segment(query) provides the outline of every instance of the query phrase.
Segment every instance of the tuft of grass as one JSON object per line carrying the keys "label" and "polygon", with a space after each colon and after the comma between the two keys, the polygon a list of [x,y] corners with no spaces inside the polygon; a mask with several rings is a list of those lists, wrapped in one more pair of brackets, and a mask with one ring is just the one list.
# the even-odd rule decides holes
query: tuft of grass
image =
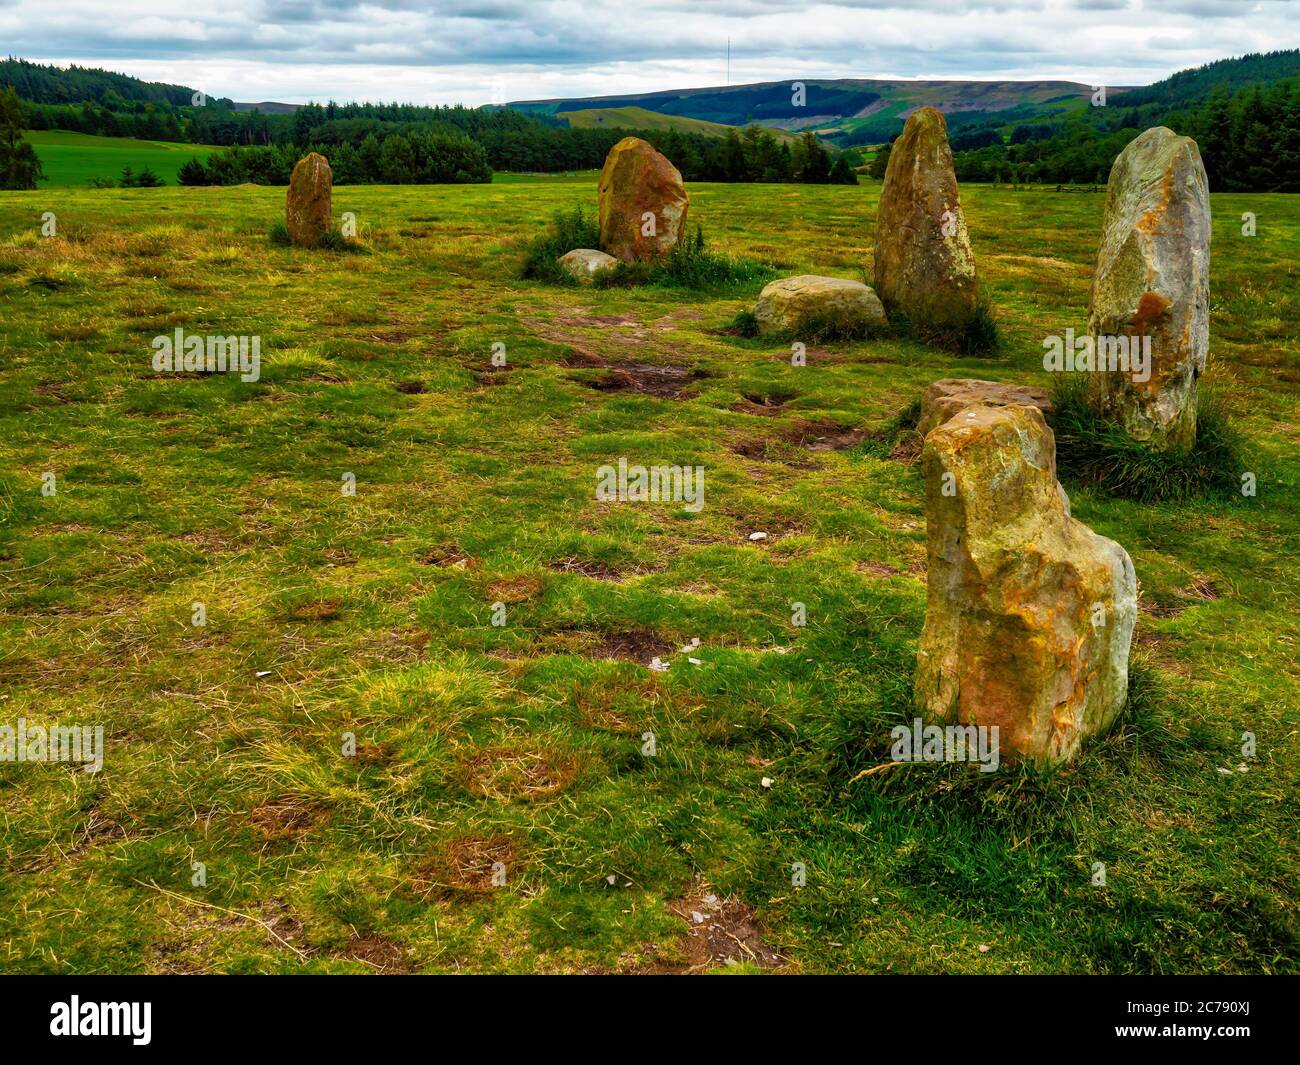
{"label": "tuft of grass", "polygon": [[1087,381],[1082,375],[1063,375],[1053,388],[1053,411],[1049,418],[1056,436],[1058,469],[1063,479],[1101,488],[1112,495],[1147,502],[1180,501],[1211,493],[1234,491],[1243,467],[1241,440],[1214,394],[1203,386],[1198,393],[1197,439],[1190,449],[1160,451],[1129,437],[1121,428],[1102,419],[1087,402]]}
{"label": "tuft of grass", "polygon": [[[694,237],[683,240],[670,254],[657,262],[624,263],[595,277],[594,285],[599,288],[653,287],[699,291],[740,288],[764,283],[776,276],[771,267],[708,250],[702,229],[698,227]],[[532,241],[526,251],[521,273],[523,278],[574,287],[579,282],[558,265],[558,259],[569,251],[579,248],[599,248],[599,225],[581,206],[556,213],[548,231]]]}
{"label": "tuft of grass", "polygon": [[[340,253],[366,253],[368,249],[357,240],[343,236],[340,231],[331,229],[324,232],[321,237],[320,249]],[[268,240],[271,245],[279,247],[292,247],[292,240],[285,222],[281,219],[277,219],[268,228]]]}
{"label": "tuft of grass", "polygon": [[974,317],[964,325],[949,327],[924,325],[911,319],[897,308],[890,308],[890,322],[897,331],[927,345],[969,357],[990,357],[999,353],[1001,346],[1000,332],[989,299],[982,293],[978,300]]}
{"label": "tuft of grass", "polygon": [[569,251],[580,248],[599,248],[599,227],[596,219],[588,215],[585,209],[580,206],[556,212],[549,229],[531,242],[527,247],[522,268],[522,278],[575,287],[579,281],[558,265],[558,259]]}
{"label": "tuft of grass", "polygon": [[984,357],[996,354],[1000,347],[1000,333],[989,302],[982,296],[977,305],[975,316],[956,337],[957,350],[963,355],[969,356]]}
{"label": "tuft of grass", "polygon": [[656,262],[624,264],[596,278],[597,287],[621,287],[646,286],[697,291],[744,288],[763,284],[775,277],[775,271],[763,264],[711,251],[707,246],[702,228],[697,227],[694,237],[683,240],[669,255]]}
{"label": "tuft of grass", "polygon": [[339,231],[331,229],[326,231],[322,236],[320,247],[331,252],[363,254],[366,250],[365,246],[355,239],[346,237]]}
{"label": "tuft of grass", "polygon": [[65,263],[56,263],[49,266],[38,269],[28,277],[27,284],[32,287],[53,291],[82,287],[83,283],[81,278],[75,269]]}
{"label": "tuft of grass", "polygon": [[917,398],[890,417],[880,432],[866,439],[862,446],[862,452],[880,458],[896,457],[906,460],[912,460],[919,455],[924,442],[917,431],[921,413],[921,399]]}
{"label": "tuft of grass", "polygon": [[759,334],[760,329],[758,321],[752,310],[743,308],[723,329],[724,333],[748,339],[756,338]]}

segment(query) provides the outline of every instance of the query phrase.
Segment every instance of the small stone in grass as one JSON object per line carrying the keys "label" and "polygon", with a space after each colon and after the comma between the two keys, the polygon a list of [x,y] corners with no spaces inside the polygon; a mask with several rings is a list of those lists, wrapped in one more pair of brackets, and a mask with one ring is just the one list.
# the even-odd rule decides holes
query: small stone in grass
{"label": "small stone in grass", "polygon": [[771,777],[763,777],[761,780],[761,786],[764,788],[770,788],[773,782]]}
{"label": "small stone in grass", "polygon": [[749,534],[748,540],[753,541],[759,541],[767,539],[768,533],[759,531]]}

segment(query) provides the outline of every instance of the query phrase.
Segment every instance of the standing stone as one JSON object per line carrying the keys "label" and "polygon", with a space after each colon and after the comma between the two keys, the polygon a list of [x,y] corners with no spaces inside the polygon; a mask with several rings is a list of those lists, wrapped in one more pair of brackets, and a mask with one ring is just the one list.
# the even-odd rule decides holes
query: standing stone
{"label": "standing stone", "polygon": [[891,150],[878,206],[874,250],[874,287],[888,310],[900,309],[920,330],[948,331],[965,327],[976,315],[978,295],[975,262],[961,205],[943,114],[930,106],[913,112]]}
{"label": "standing stone", "polygon": [[332,193],[332,173],[326,158],[313,151],[301,159],[293,168],[286,199],[286,225],[293,244],[305,247],[319,246],[323,235],[332,225],[331,197]]}
{"label": "standing stone", "polygon": [[668,254],[679,244],[685,231],[689,202],[680,173],[669,160],[645,140],[628,136],[613,146],[607,156],[599,181],[599,226],[601,250],[626,262],[654,260]]}
{"label": "standing stone", "polygon": [[1129,651],[1136,615],[1136,581],[1132,562],[1124,549],[1071,517],[1068,498],[1055,477],[1055,438],[1036,407],[977,405],[964,410],[928,434],[923,451],[929,564],[927,608],[915,679],[915,700],[920,713],[935,724],[998,726],[1001,758],[1056,762],[1072,758],[1085,738],[1109,728],[1126,702]]}
{"label": "standing stone", "polygon": [[1189,447],[1195,441],[1197,381],[1205,365],[1209,339],[1209,255],[1211,219],[1207,177],[1196,142],[1161,126],[1141,133],[1118,155],[1110,174],[1101,241],[1090,294],[1088,327],[1098,353],[1115,338],[1130,338],[1130,346],[1150,337],[1150,380],[1135,382],[1133,373],[1099,368],[1091,376],[1091,402],[1101,416],[1118,424],[1133,438],[1160,450]]}

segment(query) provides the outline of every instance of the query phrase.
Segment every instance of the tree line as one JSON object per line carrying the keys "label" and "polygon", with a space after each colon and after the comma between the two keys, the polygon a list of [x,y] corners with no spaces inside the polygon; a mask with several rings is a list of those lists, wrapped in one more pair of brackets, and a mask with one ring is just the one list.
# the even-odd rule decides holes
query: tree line
{"label": "tree line", "polygon": [[491,171],[562,172],[600,168],[611,146],[626,135],[646,138],[673,161],[687,181],[856,183],[852,157],[830,152],[811,132],[794,141],[754,125],[719,138],[676,129],[573,128],[557,118],[501,107],[432,106],[396,103],[308,104],[286,114],[236,109],[228,98],[207,98],[200,107],[191,104],[193,89],[144,82],[122,75],[79,67],[62,70],[12,59],[0,63],[0,85],[7,81],[18,91],[21,127],[216,145],[233,149],[186,165],[181,180],[191,184],[220,184],[253,181],[285,182],[296,159],[313,148],[328,156],[338,183],[475,182],[489,180]]}
{"label": "tree line", "polygon": [[335,184],[436,184],[487,183],[493,174],[482,145],[455,130],[413,130],[379,136],[369,132],[359,143],[325,143],[302,146],[286,145],[237,146],[211,155],[206,160],[190,159],[178,170],[178,181],[184,185],[227,185],[247,183],[287,186],[293,167],[306,152],[316,151],[328,158]]}
{"label": "tree line", "polygon": [[[178,172],[182,185],[287,184],[294,164],[308,151],[318,151],[329,160],[336,184],[406,184],[487,182],[495,168],[517,170],[593,169],[600,166],[612,145],[635,130],[555,131],[597,134],[581,137],[582,153],[534,158],[511,142],[490,140],[488,146],[453,127],[360,126],[346,131],[358,138],[351,140],[339,126],[323,125],[314,129],[323,139],[307,144],[237,146],[211,155],[206,160],[190,159]],[[679,167],[685,180],[856,183],[856,175],[843,155],[834,159],[811,133],[792,143],[779,143],[770,132],[753,127],[717,139],[674,131],[639,131]]]}
{"label": "tree line", "polygon": [[[1021,183],[1105,183],[1116,155],[1140,132],[1155,125],[1165,125],[1198,141],[1212,191],[1300,192],[1300,77],[1266,86],[1256,84],[1233,91],[1223,84],[1198,106],[1174,111],[1151,104],[1123,106],[1129,94],[1116,97],[1117,108],[1094,108],[1056,123],[1039,123],[1016,126],[1008,136],[977,147],[953,138],[954,162],[958,180]],[[873,172],[883,173],[889,150],[884,148],[873,163]]]}

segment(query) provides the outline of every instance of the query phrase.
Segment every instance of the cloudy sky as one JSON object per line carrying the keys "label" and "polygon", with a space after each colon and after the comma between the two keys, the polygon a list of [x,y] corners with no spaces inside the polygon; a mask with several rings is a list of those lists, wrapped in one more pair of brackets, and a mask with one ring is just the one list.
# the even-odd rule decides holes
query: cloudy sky
{"label": "cloudy sky", "polygon": [[887,77],[1001,79],[1063,78],[1091,84],[1144,84],[1189,66],[1242,53],[1300,46],[1300,0],[829,0],[811,3],[790,0],[181,0],[0,0],[0,50],[36,61],[100,66],[246,101],[377,100],[470,104],[519,99],[624,93],[725,83],[727,40],[731,42],[730,83],[822,77]]}

